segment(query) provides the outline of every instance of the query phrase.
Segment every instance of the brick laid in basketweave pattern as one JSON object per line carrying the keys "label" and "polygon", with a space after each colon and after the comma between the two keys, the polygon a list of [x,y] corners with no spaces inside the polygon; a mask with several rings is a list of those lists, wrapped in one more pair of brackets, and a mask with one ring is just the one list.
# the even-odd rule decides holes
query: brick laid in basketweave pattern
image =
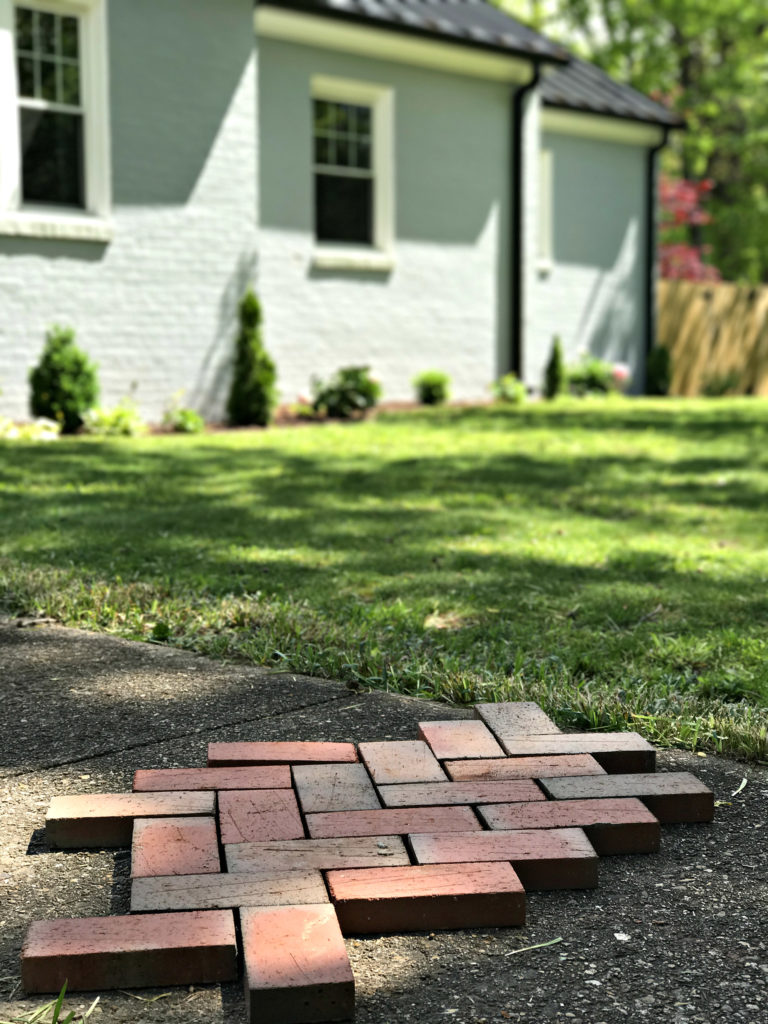
{"label": "brick laid in basketweave pattern", "polygon": [[238,914],[242,939],[240,957],[250,1020],[273,1024],[299,1024],[347,1019],[354,1014],[354,983],[341,934],[523,925],[526,889],[593,888],[598,882],[598,854],[645,853],[658,849],[660,822],[712,820],[713,793],[687,773],[655,773],[654,749],[634,734],[564,734],[535,703],[478,704],[474,720],[421,723],[419,740],[362,742],[357,749],[353,743],[297,742],[210,743],[207,767],[136,771],[133,793],[60,797],[52,801],[45,826],[50,848],[130,846],[133,834],[131,916],[40,922],[31,925],[22,953],[22,979],[28,992],[58,992],[66,978],[70,990],[158,986],[231,980],[238,974],[234,914]]}

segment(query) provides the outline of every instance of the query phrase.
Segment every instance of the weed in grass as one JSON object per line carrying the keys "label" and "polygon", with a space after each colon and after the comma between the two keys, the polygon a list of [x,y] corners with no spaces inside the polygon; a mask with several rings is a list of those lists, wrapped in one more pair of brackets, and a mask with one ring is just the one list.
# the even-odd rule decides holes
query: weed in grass
{"label": "weed in grass", "polygon": [[70,1010],[65,1017],[60,1016],[64,1012],[63,1005],[67,987],[66,981],[57,998],[47,1004],[16,1017],[11,1021],[0,1021],[0,1024],[79,1024],[91,1017],[99,1002],[100,997],[96,998],[83,1013]]}

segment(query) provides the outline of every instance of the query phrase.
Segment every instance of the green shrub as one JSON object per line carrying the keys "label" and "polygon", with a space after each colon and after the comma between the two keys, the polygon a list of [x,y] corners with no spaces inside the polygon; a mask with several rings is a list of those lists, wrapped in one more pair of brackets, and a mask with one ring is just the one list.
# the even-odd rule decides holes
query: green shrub
{"label": "green shrub", "polygon": [[413,379],[413,384],[416,389],[418,401],[422,404],[427,405],[442,404],[448,400],[450,389],[450,379],[448,375],[438,370],[426,370]]}
{"label": "green shrub", "polygon": [[47,333],[45,346],[39,363],[30,373],[31,396],[30,405],[32,415],[55,420],[61,425],[62,433],[74,433],[82,426],[84,413],[95,405],[99,392],[96,367],[74,343],[74,330],[55,326]]}
{"label": "green shrub", "polygon": [[657,345],[652,348],[647,357],[646,374],[646,391],[648,395],[657,396],[664,396],[668,395],[671,382],[672,365],[669,349],[663,346]]}
{"label": "green shrub", "polygon": [[229,423],[236,426],[256,425],[267,426],[273,417],[276,404],[276,373],[275,364],[264,348],[261,335],[261,306],[253,291],[249,289],[239,307],[240,327],[236,343],[233,378],[227,407]]}
{"label": "green shrub", "polygon": [[176,394],[164,413],[163,420],[163,427],[173,432],[193,434],[202,432],[205,428],[205,421],[201,415],[193,409],[181,406],[179,402],[184,390]]}
{"label": "green shrub", "polygon": [[592,356],[586,356],[580,363],[566,370],[569,391],[576,396],[583,396],[587,394],[605,394],[618,389],[614,377],[614,364]]}
{"label": "green shrub", "polygon": [[58,439],[61,431],[59,422],[40,417],[31,423],[18,424],[6,417],[0,416],[0,440],[47,441]]}
{"label": "green shrub", "polygon": [[567,378],[561,339],[556,335],[553,339],[552,351],[545,370],[544,394],[547,399],[553,399],[565,392],[567,387]]}
{"label": "green shrub", "polygon": [[146,425],[143,420],[134,401],[129,398],[124,398],[118,405],[111,409],[98,408],[89,410],[83,415],[83,428],[89,434],[97,436],[139,436],[146,432]]}
{"label": "green shrub", "polygon": [[492,384],[492,390],[495,400],[510,404],[522,404],[527,399],[527,390],[525,385],[515,374],[510,372],[504,375]]}
{"label": "green shrub", "polygon": [[729,394],[738,394],[741,390],[741,375],[737,369],[732,370],[720,373],[713,373],[704,377],[702,385],[702,395],[709,397],[722,397]]}
{"label": "green shrub", "polygon": [[314,398],[313,408],[316,413],[330,417],[344,419],[362,415],[369,409],[376,405],[381,395],[381,385],[370,374],[369,367],[346,367],[340,369],[327,383],[314,378],[312,384]]}

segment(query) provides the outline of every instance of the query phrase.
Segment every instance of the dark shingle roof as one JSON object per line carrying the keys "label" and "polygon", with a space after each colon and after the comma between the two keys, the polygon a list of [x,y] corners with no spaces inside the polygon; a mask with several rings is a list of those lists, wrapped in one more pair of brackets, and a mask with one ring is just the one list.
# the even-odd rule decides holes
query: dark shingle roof
{"label": "dark shingle roof", "polygon": [[568,53],[564,48],[510,17],[484,0],[261,0],[266,5],[277,6],[316,15],[332,17],[354,22],[376,23],[379,27],[433,38],[438,35],[448,42],[490,50],[509,56],[522,56],[560,62],[568,60]]}
{"label": "dark shingle roof", "polygon": [[683,119],[677,114],[630,87],[617,82],[599,68],[573,57],[567,66],[558,68],[543,77],[541,89],[542,99],[547,106],[608,115],[671,127],[681,127],[684,123]]}
{"label": "dark shingle roof", "polygon": [[554,66],[542,80],[541,95],[546,106],[589,112],[673,127],[684,124],[680,117],[637,91],[614,80],[597,67],[571,56],[563,47],[524,25],[485,0],[256,0],[263,4],[419,36],[504,54],[536,60]]}

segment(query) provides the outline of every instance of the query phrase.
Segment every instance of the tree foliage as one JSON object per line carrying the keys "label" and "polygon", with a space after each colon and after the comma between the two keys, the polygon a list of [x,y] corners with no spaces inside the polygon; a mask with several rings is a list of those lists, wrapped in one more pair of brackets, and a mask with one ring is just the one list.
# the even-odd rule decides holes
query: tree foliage
{"label": "tree foliage", "polygon": [[764,0],[499,0],[501,6],[598,64],[616,78],[665,103],[685,117],[689,130],[675,133],[664,163],[669,174],[691,181],[711,180],[714,184],[709,205],[712,221],[706,226],[690,225],[691,244],[711,243],[712,261],[727,279],[755,282],[768,280],[768,104],[768,2]]}

